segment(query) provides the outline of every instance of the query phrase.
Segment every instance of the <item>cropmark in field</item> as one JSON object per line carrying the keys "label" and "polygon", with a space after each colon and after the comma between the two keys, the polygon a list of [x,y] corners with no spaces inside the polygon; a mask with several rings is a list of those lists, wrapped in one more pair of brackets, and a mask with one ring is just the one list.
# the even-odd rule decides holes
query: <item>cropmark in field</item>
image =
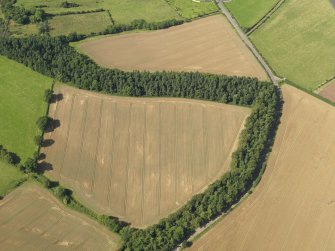
{"label": "cropmark in field", "polygon": [[0,201],[0,233],[1,249],[9,251],[23,250],[99,250],[103,251],[108,250],[117,250],[121,241],[117,236],[87,217],[75,212],[69,211],[47,191],[44,190],[35,184],[27,184],[17,189]]}
{"label": "cropmark in field", "polygon": [[63,95],[63,99],[50,107],[50,116],[60,121],[61,126],[51,133],[45,135],[46,139],[55,143],[41,150],[47,155],[43,163],[47,170],[47,176],[73,188],[76,196],[89,207],[100,213],[117,216],[141,228],[155,223],[180,207],[195,194],[199,193],[226,171],[229,170],[231,155],[237,146],[239,132],[243,129],[244,122],[249,113],[249,109],[209,102],[182,99],[162,98],[125,98],[102,95],[62,86],[57,88],[57,92]]}

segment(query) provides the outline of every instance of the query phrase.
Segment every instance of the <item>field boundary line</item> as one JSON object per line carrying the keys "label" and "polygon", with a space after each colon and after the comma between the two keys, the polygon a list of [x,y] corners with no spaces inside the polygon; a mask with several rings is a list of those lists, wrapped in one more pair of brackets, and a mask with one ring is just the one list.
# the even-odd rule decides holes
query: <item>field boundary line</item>
{"label": "field boundary line", "polygon": [[251,35],[251,34],[266,23],[272,16],[274,14],[280,9],[286,0],[279,0],[270,10],[269,12],[268,12],[254,25],[246,32],[247,36]]}

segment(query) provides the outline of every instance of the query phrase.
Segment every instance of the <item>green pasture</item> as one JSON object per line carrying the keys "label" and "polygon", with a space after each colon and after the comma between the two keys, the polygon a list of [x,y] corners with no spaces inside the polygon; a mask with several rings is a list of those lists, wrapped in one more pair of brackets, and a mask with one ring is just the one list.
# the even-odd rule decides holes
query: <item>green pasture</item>
{"label": "green pasture", "polygon": [[218,11],[218,7],[215,5],[214,1],[206,2],[197,2],[190,0],[166,0],[166,2],[170,4],[176,11],[179,15],[187,19],[191,19]]}
{"label": "green pasture", "polygon": [[170,6],[163,0],[91,0],[74,0],[68,2],[73,2],[79,4],[79,7],[71,8],[64,8],[60,7],[62,2],[65,0],[18,0],[17,4],[22,5],[26,8],[32,8],[36,6],[47,6],[42,8],[48,13],[53,14],[66,13],[66,12],[95,10],[99,8],[102,8],[110,11],[114,21],[120,23],[129,23],[135,19],[144,19],[149,22],[161,21],[176,18],[180,18],[174,9]]}
{"label": "green pasture", "polygon": [[311,1],[309,0],[291,0],[285,2],[274,14],[270,19],[250,36],[251,39],[258,49],[278,75],[285,78],[306,89],[313,90],[322,82],[335,76],[335,10],[330,1],[326,0]]}
{"label": "green pasture", "polygon": [[227,7],[237,20],[241,26],[246,28],[250,28],[256,24],[263,17],[275,6],[278,1],[279,0],[232,0],[231,2],[225,3]]}
{"label": "green pasture", "polygon": [[40,133],[35,123],[37,119],[45,114],[47,106],[43,99],[45,90],[51,87],[52,79],[51,79],[35,72],[20,64],[1,56],[0,57],[0,140],[0,144],[10,151],[15,153],[22,158],[24,162],[29,156],[30,158],[37,149],[33,138]]}
{"label": "green pasture", "polygon": [[2,197],[5,195],[26,179],[26,176],[15,167],[7,164],[1,161],[0,162],[0,196]]}
{"label": "green pasture", "polygon": [[96,12],[98,13],[78,14],[60,16],[56,16],[49,20],[50,34],[54,36],[61,35],[67,35],[71,33],[76,32],[79,34],[89,34],[92,32],[100,32],[107,28],[108,26],[112,24],[108,15],[107,12]]}

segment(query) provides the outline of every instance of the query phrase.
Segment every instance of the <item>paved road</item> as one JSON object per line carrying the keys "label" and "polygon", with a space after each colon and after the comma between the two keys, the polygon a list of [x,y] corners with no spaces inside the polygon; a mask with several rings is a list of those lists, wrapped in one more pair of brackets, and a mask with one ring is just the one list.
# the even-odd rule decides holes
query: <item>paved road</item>
{"label": "paved road", "polygon": [[246,35],[241,29],[238,23],[237,22],[223,4],[221,0],[216,0],[220,9],[222,12],[224,14],[235,29],[243,41],[252,52],[261,64],[267,73],[274,85],[278,86],[278,77],[276,77],[271,69],[262,57],[255,48]]}

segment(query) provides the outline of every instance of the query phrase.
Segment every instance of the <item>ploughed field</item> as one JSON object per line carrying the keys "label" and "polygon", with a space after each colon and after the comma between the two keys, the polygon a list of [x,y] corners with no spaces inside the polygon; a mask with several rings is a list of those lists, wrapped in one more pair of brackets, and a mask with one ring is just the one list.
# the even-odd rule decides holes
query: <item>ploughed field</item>
{"label": "ploughed field", "polygon": [[106,67],[128,70],[148,70],[153,71],[157,70],[161,71],[165,70],[182,71],[197,71],[229,75],[246,76],[256,77],[262,80],[267,80],[267,75],[256,59],[241,40],[229,23],[226,18],[221,15],[217,15],[198,20],[175,27],[164,30],[126,34],[114,36],[109,36],[96,40],[87,40],[76,45],[80,50],[88,55],[99,64]]}
{"label": "ploughed field", "polygon": [[34,184],[29,184],[21,187],[6,196],[4,200],[0,201],[0,233],[1,249],[9,251],[14,250],[51,250],[117,250],[120,240],[112,233],[97,223],[81,214],[73,212],[68,210],[47,191]]}
{"label": "ploughed field", "polygon": [[162,218],[175,211],[195,194],[200,192],[229,169],[232,151],[236,150],[239,132],[243,129],[244,122],[250,111],[246,108],[210,102],[183,99],[161,98],[133,98],[108,96],[63,86],[56,87],[56,93],[63,95],[63,99],[51,105],[49,115],[60,122],[60,127],[44,136],[52,145],[41,150],[47,155],[43,162],[48,176],[74,189],[75,195],[86,205],[101,213],[120,217],[138,227],[143,227],[156,223]]}
{"label": "ploughed field", "polygon": [[318,94],[327,99],[333,102],[335,102],[335,80],[333,80],[328,84],[327,85],[327,86],[321,88],[321,89],[318,93]]}
{"label": "ploughed field", "polygon": [[285,102],[281,122],[267,168],[261,182],[247,199],[232,212],[225,217],[220,222],[192,245],[192,250],[325,250],[334,250],[335,244],[335,173],[334,169],[335,161],[334,149],[335,145],[335,108],[318,99],[288,85],[284,85],[282,89]]}

